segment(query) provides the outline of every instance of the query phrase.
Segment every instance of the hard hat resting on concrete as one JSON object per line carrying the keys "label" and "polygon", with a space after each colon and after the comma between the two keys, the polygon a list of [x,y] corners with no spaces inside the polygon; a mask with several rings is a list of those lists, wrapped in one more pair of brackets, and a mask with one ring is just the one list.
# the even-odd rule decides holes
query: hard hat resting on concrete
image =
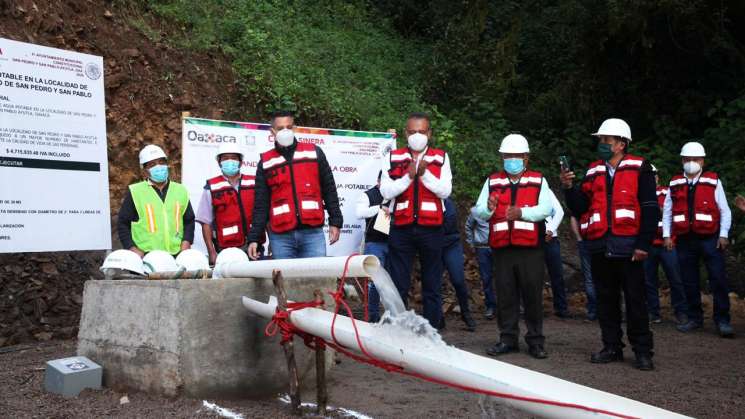
{"label": "hard hat resting on concrete", "polygon": [[146,146],[139,152],[139,161],[140,167],[149,162],[161,158],[168,158],[162,148],[156,145],[151,144]]}
{"label": "hard hat resting on concrete", "polygon": [[498,151],[501,153],[530,153],[529,146],[527,140],[524,136],[517,134],[508,134],[502,141],[500,147]]}
{"label": "hard hat resting on concrete", "polygon": [[244,262],[249,260],[247,253],[242,250],[238,248],[233,247],[224,249],[218,254],[215,263],[216,267],[223,263],[232,262]]}
{"label": "hard hat resting on concrete", "polygon": [[594,136],[615,136],[624,138],[632,142],[631,131],[629,126],[624,120],[615,118],[611,118],[605,120],[601,125],[597,132],[592,134]]}
{"label": "hard hat resting on concrete", "polygon": [[236,143],[221,143],[219,147],[215,158],[219,161],[220,155],[225,154],[239,154],[243,159],[243,153],[240,146]]}
{"label": "hard hat resting on concrete", "polygon": [[195,249],[188,249],[179,253],[175,260],[177,265],[187,271],[202,270],[209,269],[209,262],[206,255]]}
{"label": "hard hat resting on concrete", "polygon": [[112,273],[117,269],[125,270],[142,275],[146,274],[143,269],[143,261],[135,252],[125,249],[121,249],[111,252],[105,259],[100,269],[105,274]]}
{"label": "hard hat resting on concrete", "polygon": [[144,256],[143,261],[144,269],[145,273],[164,272],[173,272],[179,270],[175,260],[172,255],[165,251],[159,250],[153,250]]}
{"label": "hard hat resting on concrete", "polygon": [[680,156],[685,157],[705,157],[706,155],[703,145],[698,142],[688,142],[682,147],[681,151]]}

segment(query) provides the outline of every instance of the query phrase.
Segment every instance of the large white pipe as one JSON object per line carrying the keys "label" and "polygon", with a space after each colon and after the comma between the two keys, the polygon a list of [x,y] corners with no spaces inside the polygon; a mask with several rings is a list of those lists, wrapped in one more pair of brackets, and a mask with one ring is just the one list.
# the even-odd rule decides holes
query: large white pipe
{"label": "large white pipe", "polygon": [[350,256],[291,259],[282,259],[239,262],[227,262],[215,267],[214,272],[214,277],[219,278],[249,277],[254,278],[272,278],[273,270],[280,270],[284,278],[341,277],[346,263],[349,258],[347,277],[371,277],[380,267],[380,263],[376,256],[368,255]]}
{"label": "large white pipe", "polygon": [[[376,358],[402,367],[408,371],[474,388],[532,398],[582,406],[635,418],[673,419],[688,417],[633,400],[488,358],[455,348],[429,336],[416,336],[414,332],[401,334],[392,324],[372,324],[356,320],[360,339],[367,352]],[[577,408],[502,398],[501,403],[546,418],[619,418],[617,415],[594,412]],[[303,331],[330,341],[333,313],[316,308],[308,308],[290,313],[290,322]],[[345,316],[337,316],[335,324],[335,335],[338,342],[348,349],[360,353],[351,320]],[[270,319],[276,310],[276,300],[273,296],[267,304],[243,296],[243,304],[251,312]]]}

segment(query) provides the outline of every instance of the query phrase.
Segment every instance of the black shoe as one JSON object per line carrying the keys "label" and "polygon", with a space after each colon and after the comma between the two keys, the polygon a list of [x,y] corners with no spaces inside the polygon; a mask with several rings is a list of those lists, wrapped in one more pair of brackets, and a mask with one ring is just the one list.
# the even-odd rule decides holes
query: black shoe
{"label": "black shoe", "polygon": [[562,310],[564,311],[557,311],[554,313],[556,317],[560,318],[561,319],[569,319],[572,317],[570,313],[566,310]]}
{"label": "black shoe", "polygon": [[544,359],[548,357],[548,356],[542,345],[531,345],[529,348],[528,352],[533,358],[540,359]]}
{"label": "black shoe", "polygon": [[439,332],[440,331],[444,329],[445,329],[446,325],[445,319],[443,314],[440,320],[440,322],[436,328]]}
{"label": "black shoe", "polygon": [[698,322],[691,320],[690,319],[687,323],[676,326],[676,329],[681,332],[686,333],[690,332],[696,329],[702,328],[702,324]]}
{"label": "black shoe", "polygon": [[485,311],[484,315],[487,320],[493,320],[495,317],[495,312],[494,308],[487,308]]}
{"label": "black shoe", "polygon": [[612,362],[617,361],[623,361],[623,349],[605,347],[599,352],[591,354],[591,363],[598,363],[603,364]]}
{"label": "black shoe", "polygon": [[651,354],[647,353],[636,353],[635,356],[636,358],[632,365],[635,368],[644,371],[649,371],[654,370],[654,365]]}
{"label": "black shoe", "polygon": [[687,314],[683,313],[676,313],[675,315],[676,321],[678,325],[682,325],[688,323],[689,320]]}
{"label": "black shoe", "polygon": [[511,346],[506,344],[502,342],[500,342],[491,347],[486,349],[486,353],[491,356],[497,356],[513,352],[518,352],[519,348],[516,346]]}
{"label": "black shoe", "polygon": [[726,338],[733,338],[734,336],[734,331],[730,323],[726,322],[721,322],[717,324],[716,328],[720,336]]}
{"label": "black shoe", "polygon": [[461,315],[462,319],[465,324],[465,330],[466,330],[470,332],[474,332],[476,329],[476,323],[472,316],[471,316],[470,312],[463,312]]}

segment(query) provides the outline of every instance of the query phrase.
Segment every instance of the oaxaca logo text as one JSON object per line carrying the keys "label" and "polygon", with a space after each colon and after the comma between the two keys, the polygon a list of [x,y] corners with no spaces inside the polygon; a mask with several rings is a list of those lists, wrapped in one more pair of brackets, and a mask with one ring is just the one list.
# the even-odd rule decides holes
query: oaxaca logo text
{"label": "oaxaca logo text", "polygon": [[217,134],[211,133],[204,134],[191,130],[187,132],[187,136],[188,140],[209,143],[236,143],[238,139],[234,136],[222,136]]}

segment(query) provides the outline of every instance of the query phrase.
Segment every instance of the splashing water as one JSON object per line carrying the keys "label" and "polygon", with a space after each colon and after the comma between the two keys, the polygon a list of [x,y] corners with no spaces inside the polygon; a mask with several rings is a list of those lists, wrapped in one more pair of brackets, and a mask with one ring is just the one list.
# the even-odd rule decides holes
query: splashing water
{"label": "splashing water", "polygon": [[393,317],[405,312],[405,307],[396,287],[387,271],[384,268],[380,267],[372,273],[371,278],[380,297],[386,312],[390,312]]}

